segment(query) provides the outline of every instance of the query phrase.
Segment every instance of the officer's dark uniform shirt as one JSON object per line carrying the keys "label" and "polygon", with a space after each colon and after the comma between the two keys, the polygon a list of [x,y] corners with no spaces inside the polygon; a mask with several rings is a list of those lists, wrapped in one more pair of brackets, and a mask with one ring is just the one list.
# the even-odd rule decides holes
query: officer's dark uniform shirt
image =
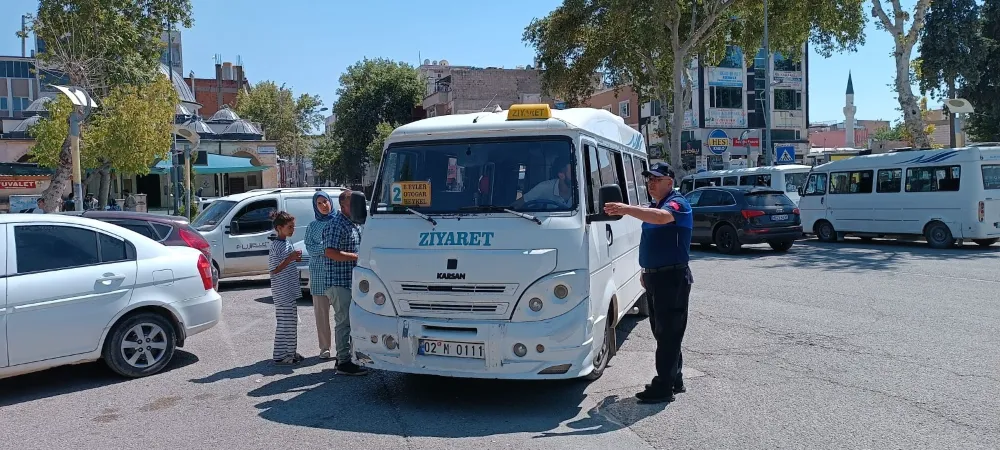
{"label": "officer's dark uniform shirt", "polygon": [[660,225],[643,222],[641,239],[639,247],[639,265],[645,269],[653,269],[673,265],[688,263],[692,237],[693,221],[692,209],[688,201],[675,190],[658,204],[651,204],[650,207],[655,207],[669,211],[674,216],[674,221],[667,224]]}

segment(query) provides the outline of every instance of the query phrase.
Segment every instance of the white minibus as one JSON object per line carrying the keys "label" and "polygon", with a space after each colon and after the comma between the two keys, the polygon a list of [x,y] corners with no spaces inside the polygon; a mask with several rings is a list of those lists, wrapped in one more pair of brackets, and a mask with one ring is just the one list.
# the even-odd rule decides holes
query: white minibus
{"label": "white minibus", "polygon": [[933,248],[946,248],[966,239],[983,246],[991,246],[1000,239],[1000,147],[969,147],[957,149],[925,150],[910,150],[854,157],[817,166],[810,173],[802,190],[799,205],[804,230],[815,233],[819,239],[833,242],[848,234],[868,239],[879,237],[913,238],[924,237]]}
{"label": "white minibus", "polygon": [[688,175],[683,178],[680,184],[680,192],[685,195],[697,188],[711,186],[761,186],[783,191],[791,200],[797,204],[799,200],[798,192],[811,168],[810,166],[788,164],[790,165],[766,166],[748,168],[708,171]]}
{"label": "white minibus", "polygon": [[635,218],[606,216],[602,205],[615,200],[637,205],[650,202],[641,173],[648,167],[643,136],[608,111],[588,108],[553,110],[543,105],[514,105],[507,111],[440,116],[411,123],[396,129],[387,140],[369,211],[352,201],[352,217],[365,223],[352,289],[351,336],[357,363],[388,371],[459,377],[504,379],[599,378],[616,350],[615,326],[638,302],[641,312],[646,312],[637,256],[642,224]]}

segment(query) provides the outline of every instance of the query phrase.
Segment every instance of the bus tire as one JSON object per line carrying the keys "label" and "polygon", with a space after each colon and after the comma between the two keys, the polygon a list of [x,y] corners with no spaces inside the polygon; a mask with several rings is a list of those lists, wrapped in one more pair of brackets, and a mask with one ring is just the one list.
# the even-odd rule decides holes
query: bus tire
{"label": "bus tire", "polygon": [[606,322],[604,339],[600,351],[593,361],[594,367],[592,371],[584,377],[588,381],[594,381],[600,378],[607,366],[610,359],[615,352],[616,340],[615,328],[613,324],[614,320],[614,309],[608,311]]}
{"label": "bus tire", "polygon": [[992,238],[988,239],[973,239],[973,242],[982,247],[989,247],[996,243],[1000,239],[996,238]]}
{"label": "bus tire", "polygon": [[939,221],[932,221],[925,226],[925,238],[931,248],[940,249],[945,249],[954,246],[956,241],[947,225]]}
{"label": "bus tire", "polygon": [[837,233],[830,221],[822,220],[817,222],[814,228],[814,232],[819,240],[825,242],[837,242]]}

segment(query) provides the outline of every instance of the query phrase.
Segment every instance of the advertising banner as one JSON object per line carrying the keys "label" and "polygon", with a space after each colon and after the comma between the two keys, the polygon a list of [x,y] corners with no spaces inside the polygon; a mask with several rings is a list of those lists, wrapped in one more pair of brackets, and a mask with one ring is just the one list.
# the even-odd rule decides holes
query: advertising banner
{"label": "advertising banner", "polygon": [[708,69],[708,86],[733,87],[743,87],[745,82],[746,74],[743,69],[721,68],[714,67]]}
{"label": "advertising banner", "polygon": [[747,128],[747,114],[745,110],[739,109],[730,109],[706,108],[705,127],[733,128]]}

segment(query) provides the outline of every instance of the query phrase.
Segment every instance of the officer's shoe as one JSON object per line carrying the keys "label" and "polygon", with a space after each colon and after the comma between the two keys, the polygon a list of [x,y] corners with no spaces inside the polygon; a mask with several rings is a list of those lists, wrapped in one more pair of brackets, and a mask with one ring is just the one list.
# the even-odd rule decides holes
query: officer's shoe
{"label": "officer's shoe", "polygon": [[645,390],[636,394],[636,398],[642,403],[652,404],[659,403],[669,403],[674,401],[675,397],[671,389],[655,386],[651,386]]}
{"label": "officer's shoe", "polygon": [[[672,391],[673,389],[673,394],[679,394],[687,392],[685,385],[683,383],[679,383],[674,385]],[[647,390],[652,388],[653,384],[647,384],[644,386]]]}

